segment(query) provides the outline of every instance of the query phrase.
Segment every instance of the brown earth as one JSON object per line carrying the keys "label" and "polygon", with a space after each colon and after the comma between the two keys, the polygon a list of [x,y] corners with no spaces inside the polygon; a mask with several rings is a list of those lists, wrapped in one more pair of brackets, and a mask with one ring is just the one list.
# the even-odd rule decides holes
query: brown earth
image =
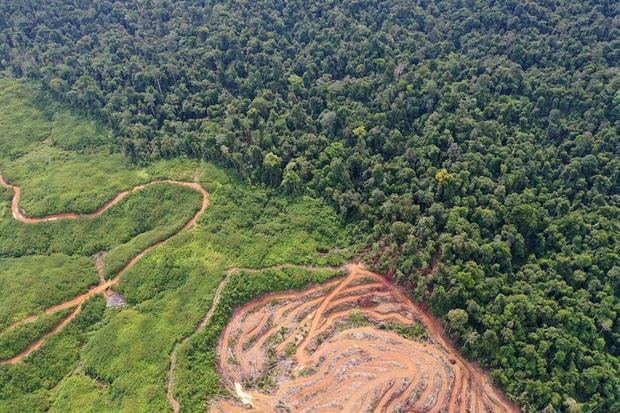
{"label": "brown earth", "polygon": [[[237,398],[217,400],[210,408],[210,413],[264,412],[519,412],[518,408],[507,400],[492,384],[488,375],[476,366],[462,358],[446,336],[440,323],[412,302],[398,289],[382,277],[353,264],[348,266],[349,275],[300,292],[271,294],[246,305],[236,312],[223,333],[218,348],[218,365],[223,383]],[[394,326],[413,326],[420,322],[426,329],[427,338],[415,340],[398,334]]]}
{"label": "brown earth", "polygon": [[[198,183],[169,180],[159,180],[136,186],[129,190],[120,193],[90,214],[66,213],[50,215],[45,217],[31,217],[22,212],[19,207],[21,195],[21,187],[7,183],[0,173],[0,185],[10,189],[14,192],[11,204],[12,215],[15,219],[26,224],[31,224],[68,219],[74,219],[82,217],[96,217],[101,215],[110,208],[118,203],[129,194],[143,189],[149,186],[160,184],[170,184],[188,187],[201,193],[203,197],[201,208],[197,211],[179,231],[167,239],[157,242],[146,248],[133,258],[109,280],[101,279],[99,284],[86,292],[77,296],[72,299],[45,309],[44,314],[53,314],[67,309],[76,308],[70,314],[45,334],[41,336],[20,353],[10,359],[0,360],[0,364],[15,364],[19,362],[42,346],[48,338],[62,331],[79,313],[84,302],[96,295],[103,294],[120,283],[122,275],[132,267],[146,254],[160,245],[166,242],[175,235],[182,231],[193,227],[209,205],[209,195],[205,188]],[[32,315],[16,322],[2,332],[8,331],[38,319],[38,315]],[[98,267],[102,264],[98,262]]]}

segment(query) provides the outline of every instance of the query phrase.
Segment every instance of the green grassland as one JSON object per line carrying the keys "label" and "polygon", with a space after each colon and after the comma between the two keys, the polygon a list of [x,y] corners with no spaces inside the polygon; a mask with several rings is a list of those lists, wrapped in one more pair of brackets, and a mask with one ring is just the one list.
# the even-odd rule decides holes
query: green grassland
{"label": "green grassland", "polygon": [[16,355],[30,343],[37,339],[40,336],[50,330],[73,310],[66,310],[51,314],[44,314],[33,322],[21,325],[13,329],[0,333],[0,360],[8,359]]}
{"label": "green grassland", "polygon": [[[49,339],[42,347],[16,366],[0,365],[0,411],[105,412],[155,412],[171,410],[166,398],[166,377],[174,345],[192,334],[211,305],[215,291],[229,268],[265,268],[282,263],[322,265],[340,264],[351,258],[352,232],[341,225],[338,215],[321,201],[306,197],[284,198],[263,187],[251,186],[207,162],[184,159],[161,161],[144,166],[131,165],[108,144],[108,132],[95,122],[56,105],[42,105],[46,98],[35,93],[30,85],[10,79],[0,79],[0,122],[4,133],[0,137],[0,169],[8,180],[23,187],[22,207],[28,214],[39,215],[68,211],[91,212],[118,192],[155,179],[197,180],[210,192],[210,206],[193,229],[174,235],[200,206],[200,195],[190,189],[169,185],[155,185],[132,194],[99,217],[29,225],[18,223],[10,216],[10,191],[0,189],[0,280],[4,284],[0,297],[0,330],[15,321],[82,293],[99,281],[91,255],[108,250],[104,272],[108,278],[145,247],[161,239],[170,239],[146,255],[124,275],[118,289],[129,304],[121,309],[106,308],[102,297],[93,297],[67,329]],[[210,397],[220,393],[213,358],[214,344],[233,307],[268,291],[295,288],[333,276],[333,271],[284,270],[234,274],[226,288],[211,324],[179,348],[176,394],[185,411],[203,411]],[[55,319],[44,320],[12,335],[0,335],[13,346],[47,329]]]}
{"label": "green grassland", "polygon": [[0,331],[12,323],[42,310],[55,304],[72,298],[98,282],[98,277],[94,266],[90,258],[81,256],[70,256],[63,254],[53,254],[48,256],[44,255],[33,255],[16,258],[0,258],[0,282],[2,286],[2,300],[0,300]]}

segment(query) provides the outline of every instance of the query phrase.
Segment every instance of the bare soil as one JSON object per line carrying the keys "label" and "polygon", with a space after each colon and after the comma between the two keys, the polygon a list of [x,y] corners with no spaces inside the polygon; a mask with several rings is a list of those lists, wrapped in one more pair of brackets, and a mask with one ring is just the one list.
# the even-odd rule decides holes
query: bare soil
{"label": "bare soil", "polygon": [[311,271],[329,269],[336,271],[342,269],[342,267],[318,267],[306,265],[285,264],[282,264],[259,269],[255,268],[232,268],[227,271],[225,277],[219,285],[214,295],[211,306],[192,334],[186,337],[175,345],[170,356],[170,364],[167,377],[167,398],[172,408],[174,413],[179,413],[181,409],[181,405],[175,397],[174,394],[177,354],[179,346],[187,342],[195,335],[204,330],[210,321],[219,303],[223,289],[230,277],[242,271],[251,273],[268,270],[275,270],[287,268],[299,268]]}
{"label": "bare soil", "polygon": [[[507,400],[493,385],[485,372],[462,357],[446,337],[440,322],[409,300],[406,295],[380,275],[370,272],[352,263],[348,267],[349,275],[300,292],[271,294],[244,306],[236,312],[223,333],[218,348],[218,367],[222,376],[222,383],[237,397],[218,400],[210,407],[210,413],[261,412],[519,412],[518,408]],[[396,334],[393,325],[410,326],[421,322],[427,330],[427,340],[415,340]]]}

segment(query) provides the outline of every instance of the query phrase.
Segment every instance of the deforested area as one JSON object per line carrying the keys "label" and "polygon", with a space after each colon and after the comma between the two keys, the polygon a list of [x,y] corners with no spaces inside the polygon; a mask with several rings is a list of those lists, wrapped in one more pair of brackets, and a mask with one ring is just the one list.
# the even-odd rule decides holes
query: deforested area
{"label": "deforested area", "polygon": [[[7,287],[0,296],[1,360],[10,360],[42,337],[48,342],[17,364],[0,364],[0,409],[29,411],[66,410],[203,411],[217,403],[234,403],[235,388],[218,376],[216,348],[227,323],[248,300],[234,299],[227,309],[212,308],[213,319],[197,331],[229,270],[245,268],[265,270],[279,265],[338,266],[355,261],[394,284],[444,326],[446,337],[466,360],[485,372],[492,388],[524,412],[620,412],[620,3],[606,0],[567,1],[405,0],[250,1],[128,0],[111,1],[7,0],[0,3],[0,260],[0,278]],[[105,309],[99,298],[112,279],[126,306]],[[45,311],[90,292],[79,312]],[[287,277],[282,285],[254,289],[262,294],[306,287]],[[22,223],[18,217],[49,218],[45,222]],[[58,334],[47,335],[69,317],[73,318]],[[210,195],[208,209],[201,201],[201,189]],[[93,258],[105,252],[99,272]],[[115,278],[132,261],[126,275]]]}

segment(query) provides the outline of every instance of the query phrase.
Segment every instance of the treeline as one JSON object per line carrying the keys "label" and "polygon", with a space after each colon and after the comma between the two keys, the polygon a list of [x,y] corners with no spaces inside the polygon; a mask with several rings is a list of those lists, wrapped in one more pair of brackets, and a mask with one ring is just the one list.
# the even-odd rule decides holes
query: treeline
{"label": "treeline", "polygon": [[466,352],[492,371],[499,383],[528,411],[620,411],[620,134],[620,51],[619,2],[607,1],[571,1],[405,0],[259,1],[82,1],[52,0],[45,2],[8,0],[0,3],[0,67],[18,76],[35,79],[55,96],[106,120],[117,133],[118,143],[135,162],[184,155],[217,161],[252,181],[264,183],[289,194],[308,193],[329,199],[345,219],[355,222],[369,237],[368,259],[404,283],[443,317]]}

